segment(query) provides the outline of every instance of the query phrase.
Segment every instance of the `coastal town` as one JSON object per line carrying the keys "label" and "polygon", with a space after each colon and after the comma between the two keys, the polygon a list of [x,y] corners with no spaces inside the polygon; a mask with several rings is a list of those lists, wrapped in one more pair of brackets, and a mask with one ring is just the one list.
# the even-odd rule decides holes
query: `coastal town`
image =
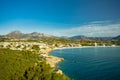
{"label": "coastal town", "polygon": [[[72,48],[77,47],[85,47],[83,46],[79,43],[80,44],[75,43],[77,44],[73,43],[64,44],[62,43],[54,44],[50,45],[45,43],[41,41],[37,42],[29,42],[23,41],[25,42],[21,41],[18,42],[14,41],[16,42],[11,41],[13,42],[0,42],[0,48],[8,48],[14,50],[23,50],[34,51],[38,51],[37,54],[45,53],[46,54],[50,52],[51,50],[59,48],[67,48],[72,47],[70,48],[74,47]],[[97,46],[95,47],[100,46],[101,46],[105,47],[106,45],[105,44],[101,45],[99,45],[95,42],[96,43],[88,43],[90,44],[94,44],[91,46]],[[117,46],[114,44],[110,44],[112,45],[108,45],[111,46]]]}
{"label": "coastal town", "polygon": [[[63,58],[59,58],[51,55],[49,53],[55,49],[70,48],[74,48],[78,47],[76,48],[87,47],[85,46],[83,46],[79,43],[80,44],[76,43],[68,43],[70,42],[66,43],[59,43],[57,44],[53,43],[52,45],[42,41],[37,42],[33,42],[21,41],[10,41],[6,42],[0,42],[0,48],[7,48],[13,50],[18,50],[23,51],[21,50],[26,51],[27,50],[28,51],[35,52],[33,53],[38,54],[44,57],[45,59],[46,57],[47,63],[51,65],[51,67],[55,67],[58,62],[64,60]],[[93,43],[93,46],[97,47],[97,46],[101,47],[96,43],[97,42]],[[117,45],[112,44],[111,46],[113,46],[113,47]],[[105,44],[103,44],[102,47],[105,47]],[[90,47],[90,46],[86,46],[88,47]]]}

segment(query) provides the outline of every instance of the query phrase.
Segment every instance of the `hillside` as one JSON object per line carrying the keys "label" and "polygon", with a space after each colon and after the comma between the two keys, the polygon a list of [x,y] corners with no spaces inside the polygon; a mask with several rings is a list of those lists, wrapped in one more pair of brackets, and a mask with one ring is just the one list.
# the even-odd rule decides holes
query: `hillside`
{"label": "hillside", "polygon": [[37,54],[31,53],[33,52],[25,51],[12,50],[8,49],[0,49],[0,80],[71,80],[68,77],[63,74],[59,74],[55,72],[57,71],[55,70],[54,69],[49,66],[51,65],[46,64],[46,60],[42,57],[41,57]]}

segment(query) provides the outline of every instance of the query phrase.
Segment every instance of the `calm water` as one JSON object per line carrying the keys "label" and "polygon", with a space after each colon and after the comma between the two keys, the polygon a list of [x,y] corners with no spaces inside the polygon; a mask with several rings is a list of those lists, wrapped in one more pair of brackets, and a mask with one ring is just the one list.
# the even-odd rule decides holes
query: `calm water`
{"label": "calm water", "polygon": [[63,72],[74,80],[120,80],[120,47],[102,47],[96,48],[98,47],[94,47],[92,48],[79,48],[69,49],[55,50],[52,52],[51,53],[52,55],[64,58],[65,59],[64,61],[59,63],[58,66],[58,68],[62,70]]}

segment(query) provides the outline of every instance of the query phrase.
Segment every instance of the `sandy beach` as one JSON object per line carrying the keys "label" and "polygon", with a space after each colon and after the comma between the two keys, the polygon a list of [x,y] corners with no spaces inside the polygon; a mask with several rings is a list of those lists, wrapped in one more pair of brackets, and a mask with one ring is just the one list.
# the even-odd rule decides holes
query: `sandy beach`
{"label": "sandy beach", "polygon": [[65,47],[57,48],[57,47],[53,49],[55,50],[59,49],[57,50],[62,49],[66,49],[79,48],[87,48],[100,47],[120,47],[120,46],[83,46],[79,47]]}

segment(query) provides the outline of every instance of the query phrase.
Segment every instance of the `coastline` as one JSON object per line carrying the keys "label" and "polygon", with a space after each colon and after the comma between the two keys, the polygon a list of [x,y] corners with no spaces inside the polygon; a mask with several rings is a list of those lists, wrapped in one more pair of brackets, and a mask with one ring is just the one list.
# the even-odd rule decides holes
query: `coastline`
{"label": "coastline", "polygon": [[66,49],[70,49],[79,48],[92,48],[97,47],[95,48],[100,47],[120,47],[120,46],[81,46],[79,47],[66,47],[54,48],[54,50]]}
{"label": "coastline", "polygon": [[46,58],[47,63],[46,61],[47,65],[48,64],[53,68],[55,68],[59,62],[63,61],[65,59],[54,56],[50,55],[50,56]]}
{"label": "coastline", "polygon": [[[52,56],[50,53],[51,51],[64,49],[68,49],[81,48],[92,48],[97,47],[95,48],[101,47],[105,47],[103,48],[108,47],[120,47],[120,46],[82,46],[80,47],[66,47],[56,48],[58,47],[51,49],[49,49],[48,54],[49,56],[46,57],[46,63],[50,65],[51,67],[55,69],[58,63],[64,60],[64,58],[61,58],[56,56]],[[56,72],[56,73],[61,74],[63,74],[62,70],[59,70],[59,68]]]}
{"label": "coastline", "polygon": [[56,71],[57,64],[65,59],[63,58],[62,58],[55,56],[53,56],[49,53],[54,50],[56,49],[49,49],[47,52],[48,57],[47,55],[46,60],[46,64],[49,64],[51,68],[53,68],[56,72],[58,74],[63,75],[63,74],[62,70],[58,69]]}
{"label": "coastline", "polygon": [[[60,63],[61,64],[57,66],[59,66],[58,69],[60,69],[64,72],[68,74],[67,75],[73,79],[80,80],[79,79],[79,75],[82,74],[83,74],[83,76],[81,76],[85,79],[87,78],[84,78],[84,74],[85,75],[88,75],[83,72],[88,72],[89,70],[91,75],[92,73],[92,71],[93,69],[93,72],[95,72],[96,75],[96,72],[94,71],[98,70],[96,67],[97,64],[98,66],[98,64],[102,67],[106,66],[106,68],[103,68],[103,70],[101,73],[103,72],[104,75],[104,72],[103,71],[105,71],[109,74],[109,72],[107,72],[107,70],[109,71],[110,70],[112,73],[111,68],[109,69],[107,68],[110,67],[114,66],[113,65],[111,66],[111,64],[107,64],[112,62],[111,61],[110,59],[115,60],[116,62],[119,60],[115,59],[120,56],[118,56],[119,52],[120,46],[114,46],[116,47],[110,46],[105,47],[101,46],[103,47],[93,48],[85,48],[81,49],[83,48],[76,49],[72,48],[74,49],[67,50],[68,48],[66,49],[65,47],[65,50],[57,50],[53,52],[53,56],[54,55],[61,57],[64,57],[66,61],[64,64],[64,62]],[[74,72],[78,71],[77,70],[82,71],[77,75],[77,74],[73,76]],[[96,60],[99,61],[100,59],[100,63],[96,63]],[[68,69],[69,66],[67,65],[71,65],[71,67]],[[103,62],[104,59],[104,62],[105,62],[107,63],[104,63]],[[71,55],[68,54],[72,53],[71,54]],[[116,66],[118,66],[117,63]],[[73,64],[75,66],[72,66]],[[113,71],[115,70],[113,69],[112,69]],[[99,75],[103,76],[100,74],[99,74]],[[95,76],[93,75],[92,75],[93,77]],[[63,55],[61,54],[64,53]],[[109,53],[111,54],[106,54]],[[115,54],[118,53],[117,55]],[[89,63],[90,65],[87,64]],[[120,73],[115,73],[118,74]],[[94,58],[95,60],[93,60]],[[106,60],[107,58],[108,60]],[[109,62],[107,62],[105,61],[107,61]],[[87,65],[87,69],[86,67]],[[94,68],[92,69],[90,68]],[[101,68],[99,69],[101,70]],[[83,54],[84,53],[86,54]],[[77,76],[77,79],[76,78]],[[91,77],[90,78],[91,80]]]}

